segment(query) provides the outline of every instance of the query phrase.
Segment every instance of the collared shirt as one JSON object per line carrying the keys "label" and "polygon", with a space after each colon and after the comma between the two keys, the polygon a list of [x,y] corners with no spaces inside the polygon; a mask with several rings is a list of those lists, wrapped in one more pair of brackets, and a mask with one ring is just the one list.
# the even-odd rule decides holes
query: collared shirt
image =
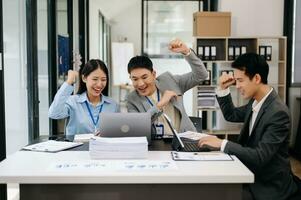
{"label": "collared shirt", "polygon": [[[258,102],[255,100],[252,105],[252,114],[249,126],[249,135],[251,135],[252,129],[256,119],[259,111],[264,102],[271,92],[272,92],[273,88],[271,88],[269,92]],[[216,90],[216,95],[219,97],[223,97],[229,94],[230,93],[230,89],[228,88],[224,90],[222,90],[218,87]],[[229,140],[224,139],[222,142],[221,147],[221,151],[224,151],[226,145],[228,141]]]}
{"label": "collared shirt", "polygon": [[271,88],[269,92],[258,102],[255,100],[252,105],[252,112],[253,110],[249,126],[249,135],[251,135],[253,126],[254,124],[261,107],[262,107],[262,106],[264,102],[271,92],[272,92],[273,88]]}
{"label": "collared shirt", "polygon": [[[53,119],[60,119],[69,118],[68,123],[66,127],[66,134],[71,135],[87,133],[92,133],[95,131],[95,127],[90,115],[87,107],[85,102],[87,102],[95,122],[98,116],[101,106],[102,106],[101,112],[119,112],[119,107],[117,103],[112,99],[106,96],[102,95],[101,101],[95,106],[88,100],[86,92],[79,94],[71,95],[74,89],[74,87],[70,85],[65,82],[60,88],[57,92],[53,101],[49,109],[48,116]],[[100,129],[101,117],[96,124],[97,129]]]}
{"label": "collared shirt", "polygon": [[[179,132],[181,120],[180,119],[180,112],[176,109],[174,107],[170,101],[163,109],[163,111],[171,120],[175,129]],[[162,114],[158,119],[157,122],[163,124],[164,126],[164,134],[167,135],[173,135],[172,131],[168,125],[166,119],[165,119]],[[157,90],[150,96],[147,97],[152,100],[153,103],[154,101],[154,105],[157,103],[160,98],[158,98],[158,93]],[[162,98],[163,94],[162,93],[159,93],[159,94]]]}

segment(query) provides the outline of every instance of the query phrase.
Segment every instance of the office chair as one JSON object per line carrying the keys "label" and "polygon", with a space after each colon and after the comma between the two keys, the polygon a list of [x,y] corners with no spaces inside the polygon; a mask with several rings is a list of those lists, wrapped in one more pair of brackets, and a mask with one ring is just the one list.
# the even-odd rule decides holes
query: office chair
{"label": "office chair", "polygon": [[[49,140],[67,141],[73,141],[73,135],[72,137],[68,136],[67,137],[66,127],[69,121],[69,117],[62,119],[59,120],[63,123],[64,126],[60,128],[59,129],[58,127],[59,131],[49,136]],[[63,131],[62,133],[62,129],[63,127]]]}
{"label": "office chair", "polygon": [[195,117],[191,116],[189,117],[192,122],[194,125],[197,131],[197,132],[201,133],[202,131],[202,118],[198,117]]}

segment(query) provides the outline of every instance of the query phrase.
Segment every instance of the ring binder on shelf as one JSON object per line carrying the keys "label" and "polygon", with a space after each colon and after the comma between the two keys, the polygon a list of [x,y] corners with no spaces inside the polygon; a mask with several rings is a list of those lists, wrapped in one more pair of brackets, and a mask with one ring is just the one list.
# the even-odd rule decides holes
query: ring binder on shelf
{"label": "ring binder on shelf", "polygon": [[239,57],[241,54],[240,49],[241,51],[240,46],[236,46],[235,49],[235,59]]}
{"label": "ring binder on shelf", "polygon": [[228,60],[234,60],[234,47],[233,46],[229,46],[228,49]]}
{"label": "ring binder on shelf", "polygon": [[241,46],[241,54],[245,54],[247,51],[247,50],[246,46]]}
{"label": "ring binder on shelf", "polygon": [[216,60],[216,46],[211,46],[211,60]]}
{"label": "ring binder on shelf", "polygon": [[205,51],[204,60],[209,60],[210,58],[210,46],[205,46]]}
{"label": "ring binder on shelf", "polygon": [[264,57],[265,59],[266,51],[266,47],[264,46],[259,46],[259,55]]}
{"label": "ring binder on shelf", "polygon": [[271,61],[272,57],[272,46],[266,46],[266,56],[265,56],[267,61]]}
{"label": "ring binder on shelf", "polygon": [[202,46],[198,46],[198,48],[197,53],[199,58],[203,60],[204,58],[204,47]]}

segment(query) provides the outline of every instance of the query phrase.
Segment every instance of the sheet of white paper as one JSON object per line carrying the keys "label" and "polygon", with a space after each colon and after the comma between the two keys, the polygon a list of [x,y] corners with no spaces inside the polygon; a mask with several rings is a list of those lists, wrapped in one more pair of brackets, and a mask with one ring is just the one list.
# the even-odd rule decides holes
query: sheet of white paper
{"label": "sheet of white paper", "polygon": [[88,133],[86,134],[76,134],[74,137],[74,142],[88,142],[93,136],[94,138],[94,134],[92,133]]}
{"label": "sheet of white paper", "polygon": [[65,161],[53,163],[48,167],[47,171],[58,172],[66,172],[64,171],[70,172],[88,170],[89,172],[94,171],[146,171],[169,170],[177,170],[178,168],[173,160],[159,160],[161,161],[155,160],[87,160],[83,161]]}
{"label": "sheet of white paper", "polygon": [[181,161],[179,160],[201,161],[233,161],[232,157],[230,155],[220,152],[182,152],[177,152],[173,151],[172,154],[172,159]]}
{"label": "sheet of white paper", "polygon": [[200,133],[191,131],[187,131],[185,132],[177,134],[181,137],[190,138],[188,139],[198,140],[202,138],[202,137],[211,136],[209,135],[204,133]]}

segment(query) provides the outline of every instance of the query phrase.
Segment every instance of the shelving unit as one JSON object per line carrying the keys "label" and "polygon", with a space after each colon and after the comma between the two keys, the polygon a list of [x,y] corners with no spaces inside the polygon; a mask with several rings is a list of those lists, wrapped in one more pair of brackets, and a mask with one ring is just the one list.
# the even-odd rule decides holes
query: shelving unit
{"label": "shelving unit", "polygon": [[[231,64],[235,58],[235,49],[237,46],[239,51],[243,48],[247,53],[252,52],[260,54],[260,48],[269,46],[271,49],[270,60],[268,62],[270,69],[268,79],[268,84],[272,86],[278,93],[283,102],[286,102],[286,42],[286,37],[277,37],[274,36],[270,37],[195,37],[194,48],[197,54],[202,57],[205,64],[210,72],[210,85],[198,85],[193,90],[193,108],[195,116],[202,117],[203,121],[203,125],[204,132],[206,132],[226,138],[231,135],[235,135],[239,134],[242,124],[226,122],[215,99],[214,105],[208,106],[204,106],[200,105],[202,97],[201,92],[209,87],[216,89],[218,79],[222,71],[227,70],[227,71],[232,70]],[[237,106],[243,105],[248,101],[241,98],[235,87],[230,88],[234,105]],[[215,46],[215,54],[212,60],[210,54],[209,56],[205,55],[204,47],[210,47]],[[229,55],[229,46],[234,52],[234,56]],[[204,55],[199,55],[201,51]],[[233,58],[233,60],[228,57]]]}

